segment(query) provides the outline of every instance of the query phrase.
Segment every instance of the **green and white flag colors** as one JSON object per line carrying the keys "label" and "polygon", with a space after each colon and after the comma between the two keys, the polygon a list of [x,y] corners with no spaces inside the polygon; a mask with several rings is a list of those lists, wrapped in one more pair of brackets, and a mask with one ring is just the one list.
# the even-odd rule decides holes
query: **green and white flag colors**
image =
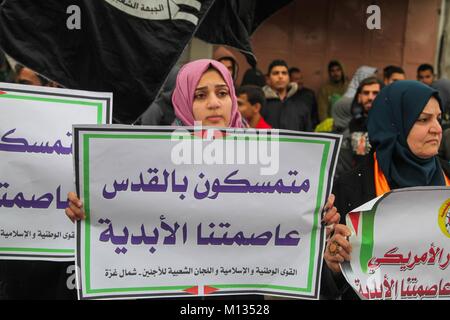
{"label": "green and white flag colors", "polygon": [[450,299],[450,188],[444,187],[418,187],[395,190],[373,200],[349,213],[346,218],[346,223],[352,232],[350,242],[353,248],[351,261],[343,263],[341,267],[344,275],[348,282],[362,299],[378,300],[415,299]]}
{"label": "green and white flag colors", "polygon": [[66,216],[64,210],[67,206],[67,192],[75,190],[72,151],[72,124],[104,124],[110,122],[112,109],[112,94],[22,85],[0,83],[0,243],[0,259],[33,260],[74,260],[75,246],[75,227]]}
{"label": "green and white flag colors", "polygon": [[325,231],[321,227],[322,209],[330,190],[340,142],[340,136],[285,131],[245,129],[208,129],[160,127],[94,126],[74,126],[77,181],[77,191],[84,203],[87,219],[77,224],[77,269],[80,273],[79,295],[81,299],[117,299],[159,297],[181,297],[241,294],[266,294],[308,299],[318,299]]}

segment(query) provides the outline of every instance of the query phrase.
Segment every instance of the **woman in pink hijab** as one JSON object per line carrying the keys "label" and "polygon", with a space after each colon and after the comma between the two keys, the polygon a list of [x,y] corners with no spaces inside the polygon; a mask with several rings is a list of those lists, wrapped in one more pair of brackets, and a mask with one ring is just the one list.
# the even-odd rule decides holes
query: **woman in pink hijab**
{"label": "woman in pink hijab", "polygon": [[172,97],[172,103],[175,111],[176,119],[173,125],[188,126],[192,126],[196,125],[222,127],[240,128],[244,127],[237,105],[237,101],[233,81],[230,73],[226,67],[221,63],[214,60],[206,59],[202,59],[188,63],[181,68],[178,74],[174,91]]}

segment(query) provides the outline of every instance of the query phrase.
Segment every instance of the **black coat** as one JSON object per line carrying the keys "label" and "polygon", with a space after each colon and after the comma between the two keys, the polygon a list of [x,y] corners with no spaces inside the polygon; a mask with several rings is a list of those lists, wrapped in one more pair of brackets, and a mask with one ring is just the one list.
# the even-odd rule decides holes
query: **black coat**
{"label": "black coat", "polygon": [[266,103],[261,112],[262,115],[266,122],[271,125],[275,129],[282,129],[298,131],[303,131],[310,132],[314,130],[311,117],[311,108],[306,105],[301,95],[298,91],[291,95],[290,95],[282,101],[279,97],[268,97],[266,94]]}
{"label": "black coat", "polygon": [[312,124],[313,128],[315,128],[319,123],[317,102],[314,91],[308,88],[304,87],[302,87],[298,92],[301,101],[308,107],[310,111]]}
{"label": "black coat", "polygon": [[77,300],[77,293],[74,287],[68,288],[73,285],[74,277],[74,262],[27,261],[17,260],[0,260],[0,300],[67,300]]}
{"label": "black coat", "polygon": [[[345,224],[346,215],[353,210],[376,197],[374,173],[374,158],[372,152],[366,158],[364,163],[354,169],[343,175],[335,181],[332,192],[335,196],[335,206],[341,215],[341,224]],[[322,273],[321,296],[325,299],[333,299],[342,296],[342,299],[358,299],[357,295],[345,280],[341,274],[337,275],[333,275],[330,269],[329,270],[325,262]],[[439,158],[442,169],[448,178],[450,176],[450,163]]]}

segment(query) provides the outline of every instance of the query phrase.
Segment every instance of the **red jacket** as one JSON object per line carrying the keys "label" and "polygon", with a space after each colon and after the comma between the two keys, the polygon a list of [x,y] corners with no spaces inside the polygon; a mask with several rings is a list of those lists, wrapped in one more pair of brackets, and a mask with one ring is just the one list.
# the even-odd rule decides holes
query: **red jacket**
{"label": "red jacket", "polygon": [[258,129],[272,129],[272,125],[271,127],[269,124],[268,125],[262,116],[261,117],[255,128]]}

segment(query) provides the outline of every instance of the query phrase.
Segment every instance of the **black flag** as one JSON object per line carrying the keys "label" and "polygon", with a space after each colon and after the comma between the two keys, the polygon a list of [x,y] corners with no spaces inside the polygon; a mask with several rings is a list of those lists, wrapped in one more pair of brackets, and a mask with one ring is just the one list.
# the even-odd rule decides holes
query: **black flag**
{"label": "black flag", "polygon": [[14,59],[50,79],[68,88],[98,91],[113,91],[114,107],[114,121],[121,123],[133,123],[146,109],[156,96],[165,79],[194,34],[208,42],[229,45],[243,51],[254,60],[248,37],[260,23],[274,11],[290,1],[283,0],[92,0],[4,0],[0,8],[0,47]]}
{"label": "black flag", "polygon": [[[214,0],[79,0],[24,0],[18,1],[6,0],[0,8],[0,46],[6,53],[19,62],[68,88],[113,92],[115,122],[132,123],[151,103],[172,67],[176,62]],[[76,24],[76,18],[80,18],[79,29]]]}
{"label": "black flag", "polygon": [[[260,24],[274,13],[292,1],[293,0],[216,0],[209,11],[196,33],[195,36],[207,42],[214,44],[230,46],[240,50],[245,56],[250,65],[256,67],[256,59],[253,53],[250,42],[250,37]],[[223,27],[217,28],[213,26],[221,26]]]}

